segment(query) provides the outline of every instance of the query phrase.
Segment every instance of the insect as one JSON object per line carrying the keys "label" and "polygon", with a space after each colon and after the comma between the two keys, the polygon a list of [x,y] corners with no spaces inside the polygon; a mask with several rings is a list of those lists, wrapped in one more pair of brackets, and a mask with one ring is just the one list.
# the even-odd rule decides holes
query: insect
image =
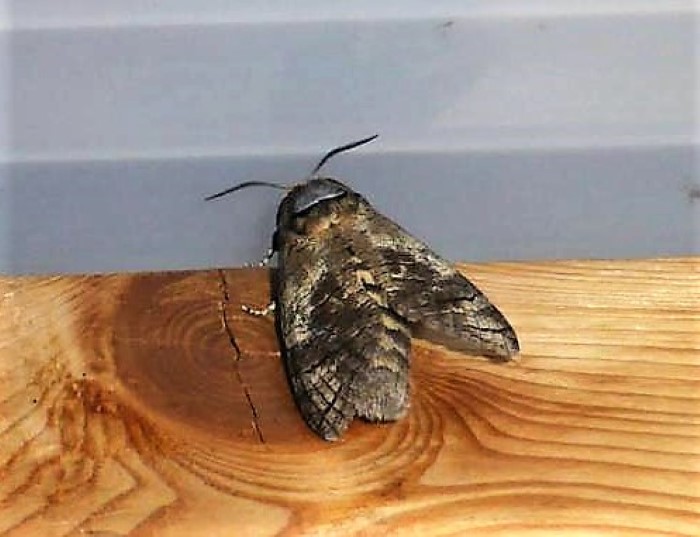
{"label": "insect", "polygon": [[277,210],[275,233],[267,260],[276,253],[278,257],[278,268],[273,286],[273,303],[286,371],[294,399],[307,426],[325,440],[338,440],[356,417],[375,422],[396,421],[406,414],[409,404],[409,372],[412,335],[418,335],[454,348],[506,361],[519,352],[519,345],[515,332],[502,313],[467,279],[450,264],[391,220],[380,213],[361,195],[336,179],[319,175],[319,170],[333,156],[373,140],[377,135],[333,149],[324,156],[307,179],[291,186],[255,181],[245,182],[207,198],[214,199],[249,186],[269,186],[287,191]]}

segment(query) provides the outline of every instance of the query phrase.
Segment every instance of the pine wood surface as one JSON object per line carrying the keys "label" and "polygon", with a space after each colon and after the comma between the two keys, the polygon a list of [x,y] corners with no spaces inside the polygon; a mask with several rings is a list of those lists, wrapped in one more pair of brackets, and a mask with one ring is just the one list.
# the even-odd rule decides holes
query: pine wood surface
{"label": "pine wood surface", "polygon": [[700,258],[685,259],[460,265],[463,270],[511,320],[519,336],[523,353],[515,363],[497,364],[414,339],[411,414],[401,422],[384,426],[356,421],[340,443],[324,443],[307,430],[296,411],[284,377],[272,320],[242,314],[240,304],[264,307],[269,295],[267,271],[251,269],[85,276],[0,278],[0,535],[160,535],[700,535]]}

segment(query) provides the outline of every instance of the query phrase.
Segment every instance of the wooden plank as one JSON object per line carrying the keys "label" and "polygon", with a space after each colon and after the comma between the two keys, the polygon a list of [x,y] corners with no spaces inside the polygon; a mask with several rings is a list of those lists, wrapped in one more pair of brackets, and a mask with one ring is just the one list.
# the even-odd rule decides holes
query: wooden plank
{"label": "wooden plank", "polygon": [[289,395],[270,319],[242,315],[240,304],[262,306],[269,300],[266,271],[240,270],[45,278],[0,278],[0,535],[294,535],[298,534],[529,535],[577,534],[700,535],[700,260],[691,258],[646,261],[463,265],[464,270],[508,316],[520,336],[523,352],[518,362],[501,365],[415,340],[412,376],[412,408],[407,420],[381,426],[356,422],[339,444],[324,443],[306,430]]}

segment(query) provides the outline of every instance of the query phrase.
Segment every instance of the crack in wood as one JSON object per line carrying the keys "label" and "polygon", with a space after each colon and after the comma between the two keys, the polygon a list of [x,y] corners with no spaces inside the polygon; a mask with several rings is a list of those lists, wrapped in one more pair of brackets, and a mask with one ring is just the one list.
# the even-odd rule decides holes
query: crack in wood
{"label": "crack in wood", "polygon": [[243,380],[239,365],[242,355],[241,351],[230,324],[228,317],[227,310],[230,303],[230,296],[228,288],[228,284],[223,270],[219,268],[218,272],[220,281],[220,287],[222,292],[221,315],[221,320],[223,328],[228,338],[230,345],[233,350],[235,355],[234,364],[234,371],[237,379],[242,388],[245,397],[251,413],[251,425],[260,443],[265,444],[265,439],[260,424],[258,411],[254,403],[248,387]]}

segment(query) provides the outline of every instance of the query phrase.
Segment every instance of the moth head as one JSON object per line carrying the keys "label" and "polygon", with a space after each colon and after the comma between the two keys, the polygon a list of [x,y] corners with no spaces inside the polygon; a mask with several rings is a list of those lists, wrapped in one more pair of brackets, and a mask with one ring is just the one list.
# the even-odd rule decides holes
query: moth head
{"label": "moth head", "polygon": [[343,197],[349,192],[348,188],[337,180],[327,177],[315,177],[295,186],[287,195],[284,200],[289,199],[290,209],[294,216],[301,215],[319,204],[327,201]]}
{"label": "moth head", "polygon": [[280,204],[277,212],[276,225],[277,229],[293,229],[298,232],[303,232],[305,221],[310,218],[327,216],[335,201],[343,199],[353,191],[340,182],[329,177],[314,177],[293,187]]}

